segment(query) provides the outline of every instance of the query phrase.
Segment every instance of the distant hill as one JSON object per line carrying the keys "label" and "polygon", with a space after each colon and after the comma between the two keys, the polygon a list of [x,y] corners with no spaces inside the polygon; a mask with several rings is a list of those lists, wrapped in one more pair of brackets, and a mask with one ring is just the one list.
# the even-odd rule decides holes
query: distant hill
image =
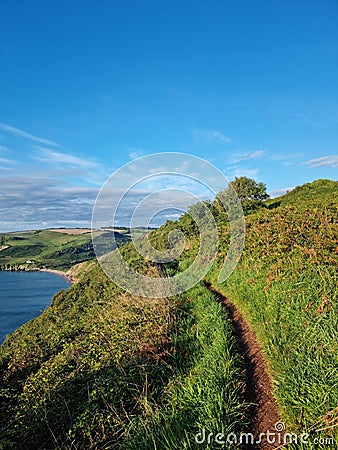
{"label": "distant hill", "polygon": [[[1,238],[3,242],[2,249],[0,252],[0,269],[19,269],[32,270],[38,268],[42,268],[63,270],[67,270],[75,264],[95,258],[91,234],[89,229],[52,229],[48,230],[38,230],[10,233],[3,233]],[[113,233],[118,244],[123,244],[129,242],[131,238],[129,234],[125,232],[99,230],[95,233],[102,234]]]}

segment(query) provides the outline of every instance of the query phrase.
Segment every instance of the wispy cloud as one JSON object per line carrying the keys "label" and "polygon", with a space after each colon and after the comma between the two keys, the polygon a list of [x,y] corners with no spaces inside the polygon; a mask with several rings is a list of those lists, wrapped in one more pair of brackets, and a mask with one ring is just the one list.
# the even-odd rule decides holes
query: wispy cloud
{"label": "wispy cloud", "polygon": [[199,142],[209,144],[213,142],[226,144],[231,142],[231,138],[228,136],[219,131],[215,130],[207,129],[193,129],[192,133],[194,138]]}
{"label": "wispy cloud", "polygon": [[268,156],[268,160],[273,161],[291,160],[295,160],[300,158],[304,155],[300,152],[296,152],[298,153],[293,152],[295,153],[286,153],[280,154],[282,153],[276,154],[269,154]]}
{"label": "wispy cloud", "polygon": [[323,108],[320,110],[310,112],[308,111],[304,112],[300,111],[295,111],[287,113],[288,116],[294,117],[304,124],[304,125],[313,129],[319,129],[332,126],[336,126],[338,121],[338,111],[336,106],[329,108]]}
{"label": "wispy cloud", "polygon": [[133,160],[141,157],[144,156],[144,151],[138,149],[133,147],[131,147],[128,154],[129,158]]}
{"label": "wispy cloud", "polygon": [[40,174],[41,172],[41,167],[44,167],[44,173],[50,177],[56,177],[60,179],[76,181],[78,183],[92,184],[97,186],[103,184],[111,172],[98,161],[69,153],[57,151],[45,147],[35,146],[35,152],[29,156],[33,160],[38,161]]}
{"label": "wispy cloud", "polygon": [[228,161],[233,164],[237,164],[243,161],[258,160],[264,158],[264,161],[271,162],[279,162],[285,165],[290,165],[294,164],[291,161],[299,159],[304,155],[300,152],[296,153],[273,153],[268,149],[261,149],[255,150],[250,152],[238,153],[234,155],[228,155]]}
{"label": "wispy cloud", "polygon": [[257,150],[250,152],[246,152],[239,155],[235,158],[234,163],[237,163],[243,161],[254,159],[259,159],[265,156],[267,156],[268,152],[268,150],[260,149],[262,150]]}
{"label": "wispy cloud", "polygon": [[38,228],[49,226],[63,226],[67,225],[74,226],[89,226],[92,207],[99,188],[91,187],[71,187],[62,181],[48,178],[13,176],[0,177],[0,191],[2,194],[0,197],[0,231],[8,231],[17,229]]}
{"label": "wispy cloud", "polygon": [[312,117],[308,114],[307,114],[300,112],[294,112],[289,114],[289,115],[294,117],[298,119],[306,126],[311,128],[316,129],[322,128],[325,124],[325,119],[324,122],[322,118],[316,118]]}
{"label": "wispy cloud", "polygon": [[33,158],[41,162],[48,164],[55,165],[55,164],[66,165],[77,168],[84,169],[90,169],[99,168],[99,163],[86,159],[68,153],[58,152],[44,147],[34,146],[38,151],[37,155],[33,155]]}
{"label": "wispy cloud", "polygon": [[14,166],[18,163],[17,162],[13,160],[6,158],[0,157],[0,170],[3,171],[13,171]]}
{"label": "wispy cloud", "polygon": [[5,164],[17,164],[17,162],[16,161],[5,158],[0,157],[0,163]]}
{"label": "wispy cloud", "polygon": [[334,168],[338,168],[338,155],[327,155],[329,156],[325,156],[313,159],[303,162],[302,161],[302,165],[307,165],[311,168],[325,167],[326,166]]}
{"label": "wispy cloud", "polygon": [[2,123],[0,123],[0,129],[9,133],[13,135],[21,137],[26,138],[33,141],[48,145],[59,147],[60,145],[50,140],[38,137],[31,134],[22,130],[6,124]]}
{"label": "wispy cloud", "polygon": [[[38,229],[47,227],[70,226],[89,227],[91,223],[92,209],[100,188],[92,186],[71,186],[61,180],[45,177],[0,176],[0,232],[24,229]],[[118,204],[116,224],[129,226],[131,219],[134,226],[139,225],[147,226],[150,222],[154,225],[159,225],[169,218],[175,218],[191,204],[195,202],[194,198],[187,193],[178,190],[153,192],[142,189],[131,189],[123,199],[122,197],[126,190],[113,187],[103,192],[103,203],[97,207],[95,220],[93,225],[98,227],[111,225],[114,210]]]}
{"label": "wispy cloud", "polygon": [[240,167],[237,165],[226,167],[223,171],[226,177],[231,180],[235,178],[236,177],[241,177],[243,176],[251,178],[255,178],[259,174],[259,170],[258,168],[246,167]]}
{"label": "wispy cloud", "polygon": [[9,150],[7,147],[0,145],[0,151],[5,152],[7,153]]}

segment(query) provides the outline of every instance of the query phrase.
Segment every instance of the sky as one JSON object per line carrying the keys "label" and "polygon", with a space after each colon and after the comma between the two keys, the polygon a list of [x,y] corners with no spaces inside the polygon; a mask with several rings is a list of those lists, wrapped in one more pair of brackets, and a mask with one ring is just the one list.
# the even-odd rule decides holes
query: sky
{"label": "sky", "polygon": [[[93,205],[100,188],[112,173],[136,158],[156,153],[172,152],[190,154],[209,161],[230,180],[237,176],[246,176],[265,183],[271,196],[279,195],[296,186],[320,178],[337,179],[338,159],[338,4],[336,0],[211,0],[207,2],[198,0],[102,0],[42,1],[1,0],[0,8],[0,231],[67,226],[89,226]],[[196,177],[203,179],[203,170]]]}

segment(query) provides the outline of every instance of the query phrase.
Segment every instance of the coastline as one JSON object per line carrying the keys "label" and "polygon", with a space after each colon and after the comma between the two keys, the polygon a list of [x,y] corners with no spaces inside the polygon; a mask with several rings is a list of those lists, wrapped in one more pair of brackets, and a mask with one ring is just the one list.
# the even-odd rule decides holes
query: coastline
{"label": "coastline", "polygon": [[77,282],[77,279],[67,272],[55,269],[39,268],[29,268],[26,266],[15,266],[17,267],[4,268],[0,268],[0,271],[7,271],[28,272],[45,272],[54,274],[62,277],[68,281],[69,283],[73,284]]}
{"label": "coastline", "polygon": [[51,273],[62,277],[72,284],[73,284],[77,281],[76,279],[66,272],[60,270],[54,269],[48,269],[44,268],[42,269],[34,269],[34,271]]}

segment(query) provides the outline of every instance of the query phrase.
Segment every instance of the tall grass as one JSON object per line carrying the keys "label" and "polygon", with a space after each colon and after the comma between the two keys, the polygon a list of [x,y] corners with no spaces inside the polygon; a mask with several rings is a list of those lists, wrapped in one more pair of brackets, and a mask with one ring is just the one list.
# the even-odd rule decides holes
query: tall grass
{"label": "tall grass", "polygon": [[0,449],[15,449],[60,448],[64,449],[145,448],[198,448],[193,436],[205,427],[212,432],[228,432],[242,429],[245,419],[245,408],[242,397],[241,364],[224,310],[202,286],[170,301],[166,299],[144,299],[124,294],[94,265],[91,269],[87,268],[79,283],[54,298],[52,306],[39,317],[20,328],[1,346],[0,359],[1,389],[1,416]]}
{"label": "tall grass", "polygon": [[[121,448],[130,449],[148,449],[152,448],[169,450],[178,449],[214,448],[220,447],[212,441],[201,446],[195,439],[196,434],[205,429],[207,434],[221,433],[225,435],[243,431],[246,425],[245,408],[242,395],[243,385],[240,356],[238,355],[230,324],[225,311],[215,300],[214,296],[201,285],[179,297],[180,306],[177,312],[179,316],[176,331],[173,337],[178,356],[173,377],[163,393],[163,402],[160,408],[156,405],[148,405],[152,412],[150,419],[137,419],[131,423],[127,438]],[[180,361],[183,352],[184,362]]]}
{"label": "tall grass", "polygon": [[[308,432],[311,439],[331,437],[338,443],[338,372],[337,255],[336,250],[338,242],[337,205],[330,196],[323,196],[315,200],[262,212],[249,218],[247,224],[248,231],[245,252],[235,272],[223,285],[217,285],[217,272],[209,273],[210,280],[241,309],[246,319],[257,334],[270,369],[274,385],[274,391],[284,420],[290,429],[297,432]],[[314,445],[316,449],[336,448],[336,444],[319,444]],[[292,443],[289,448],[302,448]]]}

